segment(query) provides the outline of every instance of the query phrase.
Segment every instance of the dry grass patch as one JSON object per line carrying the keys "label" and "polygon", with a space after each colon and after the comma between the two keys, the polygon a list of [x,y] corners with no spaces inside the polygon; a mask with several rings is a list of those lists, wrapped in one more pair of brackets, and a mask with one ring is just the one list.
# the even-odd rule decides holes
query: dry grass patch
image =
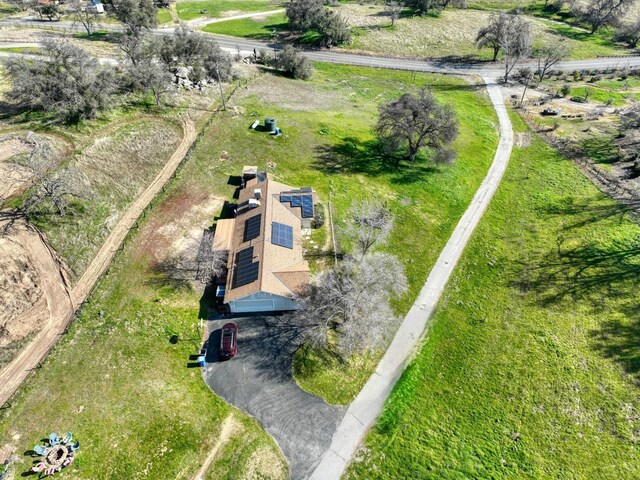
{"label": "dry grass patch", "polygon": [[[478,50],[474,44],[479,29],[487,24],[494,13],[489,10],[446,10],[438,17],[404,17],[396,21],[395,26],[391,28],[389,18],[383,14],[383,8],[379,6],[367,6],[346,4],[339,7],[340,11],[355,29],[353,42],[349,49],[372,53],[419,58],[438,58],[450,56],[454,57],[490,60],[492,55],[489,49]],[[612,46],[596,45],[597,51],[585,47],[584,41],[562,36],[574,51],[573,58],[587,58],[596,55],[614,54],[619,53]],[[529,18],[534,36],[534,44],[541,44],[559,36],[553,29],[554,24],[545,23],[545,20]]]}
{"label": "dry grass patch", "polygon": [[35,217],[35,223],[46,231],[53,246],[67,261],[75,276],[82,273],[122,214],[160,170],[180,142],[181,133],[178,127],[171,123],[154,120],[138,120],[113,128],[107,128],[103,135],[98,134],[90,145],[68,163],[65,173],[80,196],[75,202],[72,214],[64,217],[50,215],[45,212]]}
{"label": "dry grass patch", "polygon": [[252,83],[251,89],[247,90],[239,91],[234,100],[238,102],[249,96],[253,96],[260,99],[268,104],[278,105],[279,108],[302,112],[330,109],[339,105],[339,100],[334,91],[320,89],[316,86],[310,83],[300,82],[291,82],[291,80],[280,76],[265,76]]}

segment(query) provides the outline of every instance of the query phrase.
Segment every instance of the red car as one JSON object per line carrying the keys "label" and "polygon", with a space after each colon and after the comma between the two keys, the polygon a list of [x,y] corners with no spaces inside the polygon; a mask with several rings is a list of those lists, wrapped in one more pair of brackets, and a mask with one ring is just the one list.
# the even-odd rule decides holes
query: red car
{"label": "red car", "polygon": [[221,359],[227,359],[231,358],[235,356],[237,352],[237,325],[233,323],[227,323],[222,327],[220,345],[220,349],[219,353]]}

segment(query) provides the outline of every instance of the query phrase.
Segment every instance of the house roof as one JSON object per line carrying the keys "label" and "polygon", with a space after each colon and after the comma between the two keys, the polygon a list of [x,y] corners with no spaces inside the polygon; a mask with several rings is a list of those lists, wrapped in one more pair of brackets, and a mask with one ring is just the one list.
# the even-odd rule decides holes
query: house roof
{"label": "house roof", "polygon": [[[224,302],[227,303],[260,292],[289,297],[297,293],[309,280],[309,266],[303,257],[301,226],[301,208],[294,208],[288,203],[280,202],[280,193],[294,190],[291,186],[275,181],[267,175],[251,179],[240,192],[228,263],[229,274],[227,280]],[[275,229],[283,229],[286,233],[285,237],[279,237],[279,230],[274,231],[274,223],[279,224]],[[257,189],[260,198],[256,199]]]}
{"label": "house roof", "polygon": [[221,250],[230,251],[232,246],[233,235],[235,224],[235,218],[230,219],[220,219],[216,222],[216,226],[214,234],[212,249],[215,250]]}

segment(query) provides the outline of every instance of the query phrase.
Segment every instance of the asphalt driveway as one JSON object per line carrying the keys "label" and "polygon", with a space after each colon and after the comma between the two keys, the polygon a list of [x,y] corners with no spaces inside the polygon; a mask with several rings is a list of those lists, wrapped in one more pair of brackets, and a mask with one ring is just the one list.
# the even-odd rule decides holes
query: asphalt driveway
{"label": "asphalt driveway", "polygon": [[[328,405],[320,398],[304,391],[296,384],[291,375],[291,360],[293,352],[291,337],[293,333],[275,317],[244,317],[232,319],[210,320],[208,324],[210,334],[204,374],[205,381],[214,392],[231,404],[245,411],[261,422],[266,431],[276,439],[290,465],[292,480],[308,479],[324,453],[329,447],[335,431],[345,413],[345,408]],[[238,354],[231,360],[220,362],[218,356],[220,329],[228,320],[238,324]]]}

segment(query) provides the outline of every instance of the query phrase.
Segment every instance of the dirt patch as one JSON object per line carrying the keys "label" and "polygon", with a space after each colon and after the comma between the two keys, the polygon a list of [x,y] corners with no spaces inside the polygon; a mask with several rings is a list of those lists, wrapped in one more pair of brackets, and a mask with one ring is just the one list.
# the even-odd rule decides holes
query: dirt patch
{"label": "dirt patch", "polygon": [[24,188],[28,183],[31,176],[27,168],[14,163],[2,163],[17,155],[30,151],[31,146],[22,139],[13,137],[5,140],[0,139],[0,179],[3,179],[0,183],[0,205],[3,200]]}
{"label": "dirt patch", "polygon": [[253,453],[247,462],[244,473],[242,477],[243,480],[274,480],[287,478],[283,470],[281,461],[274,451],[265,447],[261,447]]}
{"label": "dirt patch", "polygon": [[528,132],[517,132],[514,136],[515,145],[520,148],[525,148],[529,146],[531,144],[532,140],[531,134]]}
{"label": "dirt patch", "polygon": [[31,150],[31,145],[21,138],[11,137],[3,140],[1,137],[0,139],[0,162],[4,161],[16,155],[27,152]]}
{"label": "dirt patch", "polygon": [[162,217],[164,219],[163,223],[151,222],[146,225],[143,237],[148,239],[144,245],[145,252],[150,254],[153,261],[161,261],[170,257],[187,257],[198,250],[204,231],[212,225],[214,216],[220,212],[224,203],[224,199],[215,196],[193,195],[188,194],[176,197],[169,207],[164,209]]}
{"label": "dirt patch", "polygon": [[4,325],[4,329],[0,333],[0,348],[29,335],[37,329],[41,319],[35,317],[19,319],[20,314],[35,304],[42,296],[43,291],[38,272],[26,249],[20,242],[20,237],[14,233],[0,238],[0,303],[3,307],[0,311],[0,325]]}
{"label": "dirt patch", "polygon": [[331,92],[319,89],[310,84],[301,82],[296,82],[292,83],[290,79],[274,76],[260,78],[252,83],[251,89],[239,91],[235,96],[240,99],[250,96],[254,96],[260,99],[264,103],[269,103],[284,109],[298,111],[330,110],[339,103],[336,95]]}
{"label": "dirt patch", "polygon": [[230,439],[241,427],[240,423],[230,414],[223,422],[219,436],[215,444],[207,456],[200,469],[193,478],[193,480],[201,480],[205,478],[206,473],[221,447],[229,441]]}

